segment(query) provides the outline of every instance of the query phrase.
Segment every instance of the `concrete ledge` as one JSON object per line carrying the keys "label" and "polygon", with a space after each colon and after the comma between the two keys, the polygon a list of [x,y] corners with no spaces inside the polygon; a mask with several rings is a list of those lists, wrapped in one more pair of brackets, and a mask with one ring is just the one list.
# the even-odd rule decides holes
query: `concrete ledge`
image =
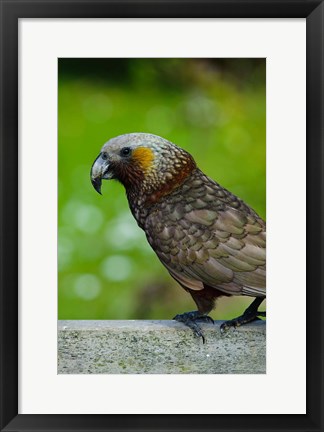
{"label": "concrete ledge", "polygon": [[261,374],[266,372],[266,326],[265,321],[259,321],[221,334],[220,327],[221,321],[216,321],[215,325],[209,324],[202,324],[207,343],[203,344],[201,338],[196,338],[191,330],[180,323],[172,321],[92,321],[58,321],[58,374],[199,374]]}

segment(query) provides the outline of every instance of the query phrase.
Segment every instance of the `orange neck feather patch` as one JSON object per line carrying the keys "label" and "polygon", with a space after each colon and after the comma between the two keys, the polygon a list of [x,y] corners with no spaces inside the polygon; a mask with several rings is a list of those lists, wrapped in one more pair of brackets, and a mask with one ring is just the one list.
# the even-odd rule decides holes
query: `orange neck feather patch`
{"label": "orange neck feather patch", "polygon": [[152,150],[148,148],[143,147],[139,147],[139,148],[134,149],[132,157],[139,165],[143,172],[145,172],[149,170],[152,166],[153,161],[154,159],[154,155]]}

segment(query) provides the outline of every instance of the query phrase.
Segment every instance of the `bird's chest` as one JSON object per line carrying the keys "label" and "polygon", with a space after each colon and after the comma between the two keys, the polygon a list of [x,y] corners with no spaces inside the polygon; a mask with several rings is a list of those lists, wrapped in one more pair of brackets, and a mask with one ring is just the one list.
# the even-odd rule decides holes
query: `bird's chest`
{"label": "bird's chest", "polygon": [[146,207],[142,202],[137,201],[132,210],[134,216],[139,226],[145,231],[148,242],[163,262],[170,263],[175,263],[179,260],[190,263],[196,259],[196,255],[204,246],[204,242],[210,240],[214,235],[212,226],[217,217],[218,206],[214,196],[213,196],[205,190],[205,185],[199,180],[186,183],[180,188],[162,199],[150,207]]}
{"label": "bird's chest", "polygon": [[170,262],[172,254],[177,255],[183,246],[182,243],[185,236],[185,233],[179,223],[173,221],[162,211],[155,209],[145,220],[143,229],[144,229],[148,242],[160,258],[166,262]]}

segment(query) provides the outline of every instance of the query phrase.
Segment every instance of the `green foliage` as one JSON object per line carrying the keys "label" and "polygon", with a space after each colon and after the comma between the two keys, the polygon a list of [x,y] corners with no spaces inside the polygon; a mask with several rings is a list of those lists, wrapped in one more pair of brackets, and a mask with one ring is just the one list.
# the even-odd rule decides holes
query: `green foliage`
{"label": "green foliage", "polygon": [[[261,216],[265,218],[265,147],[266,131],[265,60],[251,59],[224,59],[214,60],[192,59],[60,59],[58,96],[59,192],[58,212],[59,234],[58,262],[59,266],[59,319],[168,319],[181,312],[195,308],[193,301],[170,277],[146,242],[144,233],[138,228],[129,211],[123,187],[115,181],[103,182],[101,198],[91,186],[89,175],[91,166],[101,147],[111,137],[132,132],[147,132],[162,136],[189,151],[203,171],[252,206]],[[231,318],[242,311],[242,297],[239,302],[229,299],[220,300],[219,307],[212,315],[217,318]],[[251,299],[243,299],[245,306]]]}

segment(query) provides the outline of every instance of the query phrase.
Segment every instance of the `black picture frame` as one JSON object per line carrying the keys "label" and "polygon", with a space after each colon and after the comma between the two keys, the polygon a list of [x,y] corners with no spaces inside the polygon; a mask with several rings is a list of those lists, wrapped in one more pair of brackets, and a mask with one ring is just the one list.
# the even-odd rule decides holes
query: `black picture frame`
{"label": "black picture frame", "polygon": [[[324,134],[323,113],[324,89],[323,83],[324,71],[324,6],[322,1],[302,0],[259,0],[255,1],[237,0],[210,0],[138,1],[44,0],[40,1],[22,0],[0,0],[1,20],[1,153],[0,157],[1,171],[1,240],[0,244],[1,286],[0,314],[1,322],[1,350],[0,423],[1,431],[136,431],[183,431],[187,430],[216,431],[324,431],[324,425],[324,384],[324,364],[323,349],[324,345],[323,264],[323,142]],[[60,415],[28,415],[18,414],[18,207],[18,177],[17,173],[18,151],[18,18],[104,18],[306,18],[307,44],[307,201],[307,413],[303,415]],[[235,398],[244,392],[244,397],[260,397],[262,389],[238,389]],[[289,310],[290,329],[293,329],[294,321],[298,319],[293,310]],[[223,396],[214,389],[215,403]],[[199,397],[204,397],[204,391],[200,388]]]}

